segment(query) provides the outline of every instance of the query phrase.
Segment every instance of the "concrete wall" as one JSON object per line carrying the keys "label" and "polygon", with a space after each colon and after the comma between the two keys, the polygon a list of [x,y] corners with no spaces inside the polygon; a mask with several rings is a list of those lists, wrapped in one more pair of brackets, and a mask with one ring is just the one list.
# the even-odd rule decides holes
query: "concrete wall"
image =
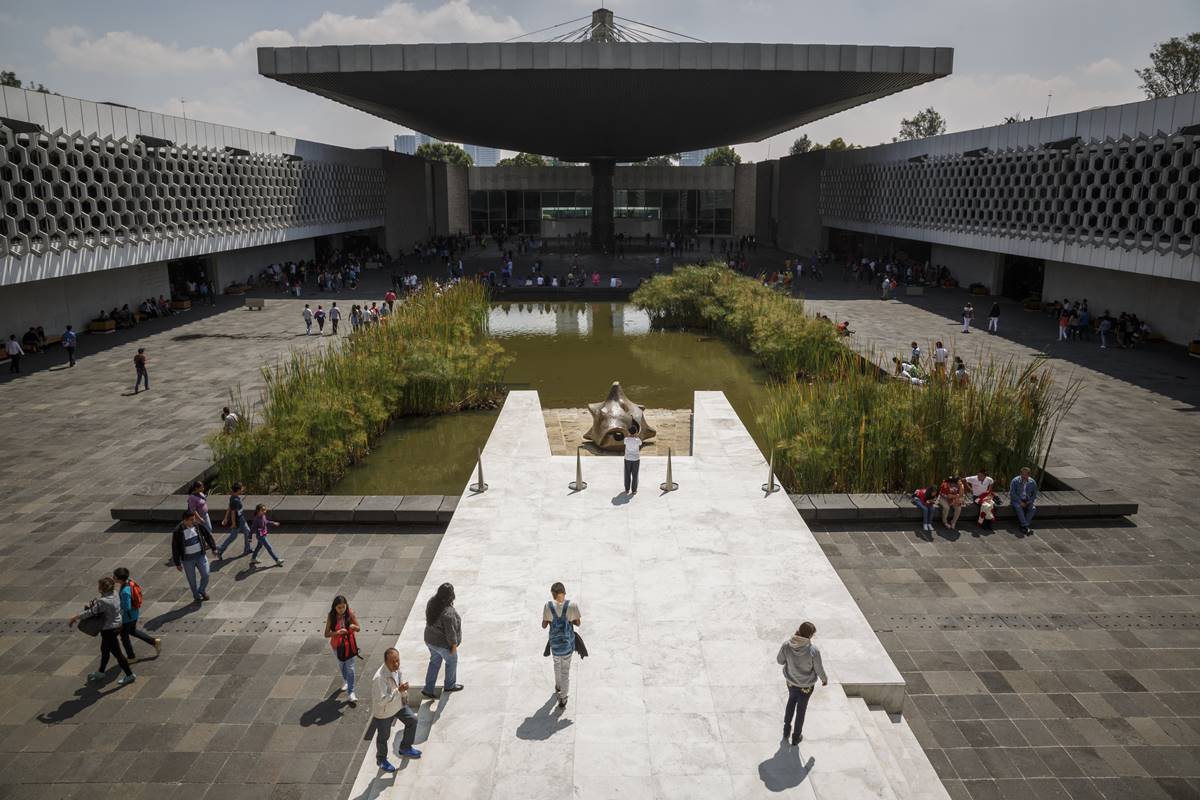
{"label": "concrete wall", "polygon": [[778,180],[779,160],[755,163],[756,172],[755,189],[755,226],[754,233],[758,241],[765,244],[774,242],[777,232],[778,212],[777,208],[778,194]]}
{"label": "concrete wall", "polygon": [[778,215],[777,239],[779,248],[806,255],[825,247],[827,242],[827,233],[822,224],[819,212],[819,195],[820,173],[826,162],[826,151],[786,157],[779,160]]}
{"label": "concrete wall", "polygon": [[132,308],[148,297],[170,296],[167,265],[164,261],[87,274],[29,282],[0,287],[0,318],[4,327],[0,331],[6,340],[9,334],[20,336],[31,326],[42,325],[47,334],[60,334],[68,323],[78,331],[83,331],[88,321],[96,316],[101,309],[106,311],[127,304]]}
{"label": "concrete wall", "polygon": [[[592,179],[589,168],[584,166],[522,167],[471,167],[468,171],[469,190],[592,190]],[[616,166],[613,182],[614,189],[658,189],[735,190],[735,167],[630,166]]]}
{"label": "concrete wall", "polygon": [[756,208],[757,194],[756,190],[757,168],[755,164],[739,164],[734,169],[733,224],[732,232],[735,237],[756,234]]}
{"label": "concrete wall", "polygon": [[1100,314],[1107,308],[1115,315],[1123,311],[1135,313],[1171,341],[1183,344],[1200,337],[1200,283],[1124,273],[1112,270],[1062,262],[1046,261],[1042,297],[1048,300],[1066,298],[1072,300],[1086,298],[1093,314]]}
{"label": "concrete wall", "polygon": [[446,178],[445,201],[446,208],[445,221],[445,230],[440,232],[452,234],[470,231],[470,217],[468,168],[460,165],[446,165]]}
{"label": "concrete wall", "polygon": [[211,277],[218,292],[223,291],[230,283],[243,282],[250,273],[256,275],[270,264],[313,259],[315,255],[314,239],[310,238],[293,242],[224,252],[213,256]]}
{"label": "concrete wall", "polygon": [[995,252],[956,247],[933,243],[931,247],[930,263],[936,267],[942,265],[947,267],[963,288],[975,283],[980,283],[987,287],[992,294],[999,294],[1002,287],[1004,255]]}
{"label": "concrete wall", "polygon": [[432,164],[424,159],[393,153],[385,153],[383,159],[386,192],[385,201],[385,224],[384,247],[394,258],[402,248],[410,252],[415,242],[426,240],[433,231],[434,221],[432,182]]}

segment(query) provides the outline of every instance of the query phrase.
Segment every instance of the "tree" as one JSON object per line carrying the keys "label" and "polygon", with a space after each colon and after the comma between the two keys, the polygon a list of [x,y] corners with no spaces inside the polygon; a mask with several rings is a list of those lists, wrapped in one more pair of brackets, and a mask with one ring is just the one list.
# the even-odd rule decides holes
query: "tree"
{"label": "tree", "polygon": [[524,152],[519,152],[515,156],[498,161],[497,166],[536,167],[542,166],[546,166],[546,161],[542,156]]}
{"label": "tree", "polygon": [[[0,71],[0,86],[5,86],[17,88],[22,88],[24,84],[22,80],[17,77],[14,71]],[[44,93],[50,93],[50,89],[39,83],[35,84],[31,83],[23,87],[29,90]]]}
{"label": "tree", "polygon": [[806,134],[795,140],[792,144],[789,151],[791,155],[796,155],[806,153],[813,149],[814,144]]}
{"label": "tree", "polygon": [[673,166],[681,158],[681,154],[677,153],[652,156],[640,161],[634,163],[638,165],[649,166]]}
{"label": "tree", "polygon": [[728,166],[740,164],[742,160],[740,155],[731,147],[727,146],[721,146],[711,151],[705,156],[703,166]]}
{"label": "tree", "polygon": [[1200,32],[1195,32],[1183,39],[1175,37],[1158,44],[1150,54],[1151,66],[1134,71],[1143,82],[1142,87],[1149,99],[1173,96],[1200,91]]}
{"label": "tree", "polygon": [[434,142],[420,145],[415,152],[415,156],[435,161],[441,161],[452,164],[468,166],[473,166],[473,159],[459,145],[442,142]]}
{"label": "tree", "polygon": [[1011,124],[1033,119],[1032,117],[1022,117],[1020,113],[1014,115],[1006,116],[1001,124]]}
{"label": "tree", "polygon": [[841,151],[851,149],[860,149],[859,145],[846,143],[841,137],[833,138],[827,145],[817,144],[812,145],[810,152],[814,152],[822,150]]}
{"label": "tree", "polygon": [[933,107],[929,107],[910,118],[902,118],[899,134],[893,141],[910,140],[920,139],[945,133],[947,125],[945,120]]}

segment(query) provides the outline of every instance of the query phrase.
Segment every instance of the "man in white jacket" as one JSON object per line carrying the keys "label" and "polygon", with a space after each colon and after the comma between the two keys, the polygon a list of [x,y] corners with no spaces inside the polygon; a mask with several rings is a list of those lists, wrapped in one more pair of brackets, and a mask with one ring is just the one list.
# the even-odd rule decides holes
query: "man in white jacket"
{"label": "man in white jacket", "polygon": [[[820,653],[810,642],[816,631],[815,624],[805,621],[789,640],[783,643],[777,656],[777,663],[783,666],[783,673],[787,684],[789,697],[786,705],[783,737],[786,741],[790,735],[790,743],[795,747],[802,739],[802,731],[808,703],[818,678],[823,686],[828,684]],[[793,715],[796,721],[793,729]]]}
{"label": "man in white jacket", "polygon": [[403,680],[400,670],[400,657],[396,648],[388,648],[384,654],[384,662],[374,675],[372,712],[376,737],[377,763],[384,772],[391,773],[396,771],[396,767],[388,760],[392,723],[394,719],[400,719],[404,727],[401,744],[397,752],[400,756],[408,758],[421,758],[421,751],[413,747],[417,725],[417,715],[407,704],[408,682]]}

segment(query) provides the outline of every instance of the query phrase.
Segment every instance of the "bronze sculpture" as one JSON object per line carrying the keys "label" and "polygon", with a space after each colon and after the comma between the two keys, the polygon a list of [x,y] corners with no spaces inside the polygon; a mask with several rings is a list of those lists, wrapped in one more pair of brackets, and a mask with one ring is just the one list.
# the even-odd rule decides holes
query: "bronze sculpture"
{"label": "bronze sculpture", "polygon": [[589,404],[589,410],[593,418],[592,428],[583,437],[601,450],[619,450],[623,448],[623,439],[629,432],[630,424],[636,421],[639,427],[638,437],[645,443],[656,435],[656,431],[644,418],[644,406],[633,403],[626,397],[618,381],[614,381],[607,397],[603,402]]}

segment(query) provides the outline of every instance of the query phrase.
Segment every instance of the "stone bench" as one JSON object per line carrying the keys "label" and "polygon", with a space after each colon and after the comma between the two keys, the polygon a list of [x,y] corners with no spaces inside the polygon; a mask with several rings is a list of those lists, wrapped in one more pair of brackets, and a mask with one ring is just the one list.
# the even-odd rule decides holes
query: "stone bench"
{"label": "stone bench", "polygon": [[[793,494],[788,496],[805,522],[834,523],[857,522],[911,522],[921,519],[920,509],[911,503],[910,494]],[[1037,519],[1100,518],[1133,516],[1138,513],[1138,504],[1120,496],[1111,490],[1089,489],[1085,491],[1044,491],[1040,492],[1037,503]],[[1000,520],[1011,520],[1017,518],[1006,493],[996,493],[999,502],[995,509],[995,517]],[[960,520],[973,521],[978,509],[974,503],[967,503],[962,510]],[[935,517],[940,518],[940,511],[935,508]]]}
{"label": "stone bench", "polygon": [[253,310],[263,310],[265,306],[265,299],[256,297],[244,296],[244,307]]}
{"label": "stone bench", "polygon": [[[244,506],[248,519],[259,502],[266,505],[270,519],[287,524],[305,523],[322,524],[433,524],[450,522],[460,499],[456,496],[428,495],[394,496],[290,495],[244,495]],[[110,509],[112,519],[120,521],[176,524],[187,507],[187,495],[182,493],[163,495],[134,494],[119,499]],[[227,508],[228,495],[208,495],[210,520],[218,528]]]}

